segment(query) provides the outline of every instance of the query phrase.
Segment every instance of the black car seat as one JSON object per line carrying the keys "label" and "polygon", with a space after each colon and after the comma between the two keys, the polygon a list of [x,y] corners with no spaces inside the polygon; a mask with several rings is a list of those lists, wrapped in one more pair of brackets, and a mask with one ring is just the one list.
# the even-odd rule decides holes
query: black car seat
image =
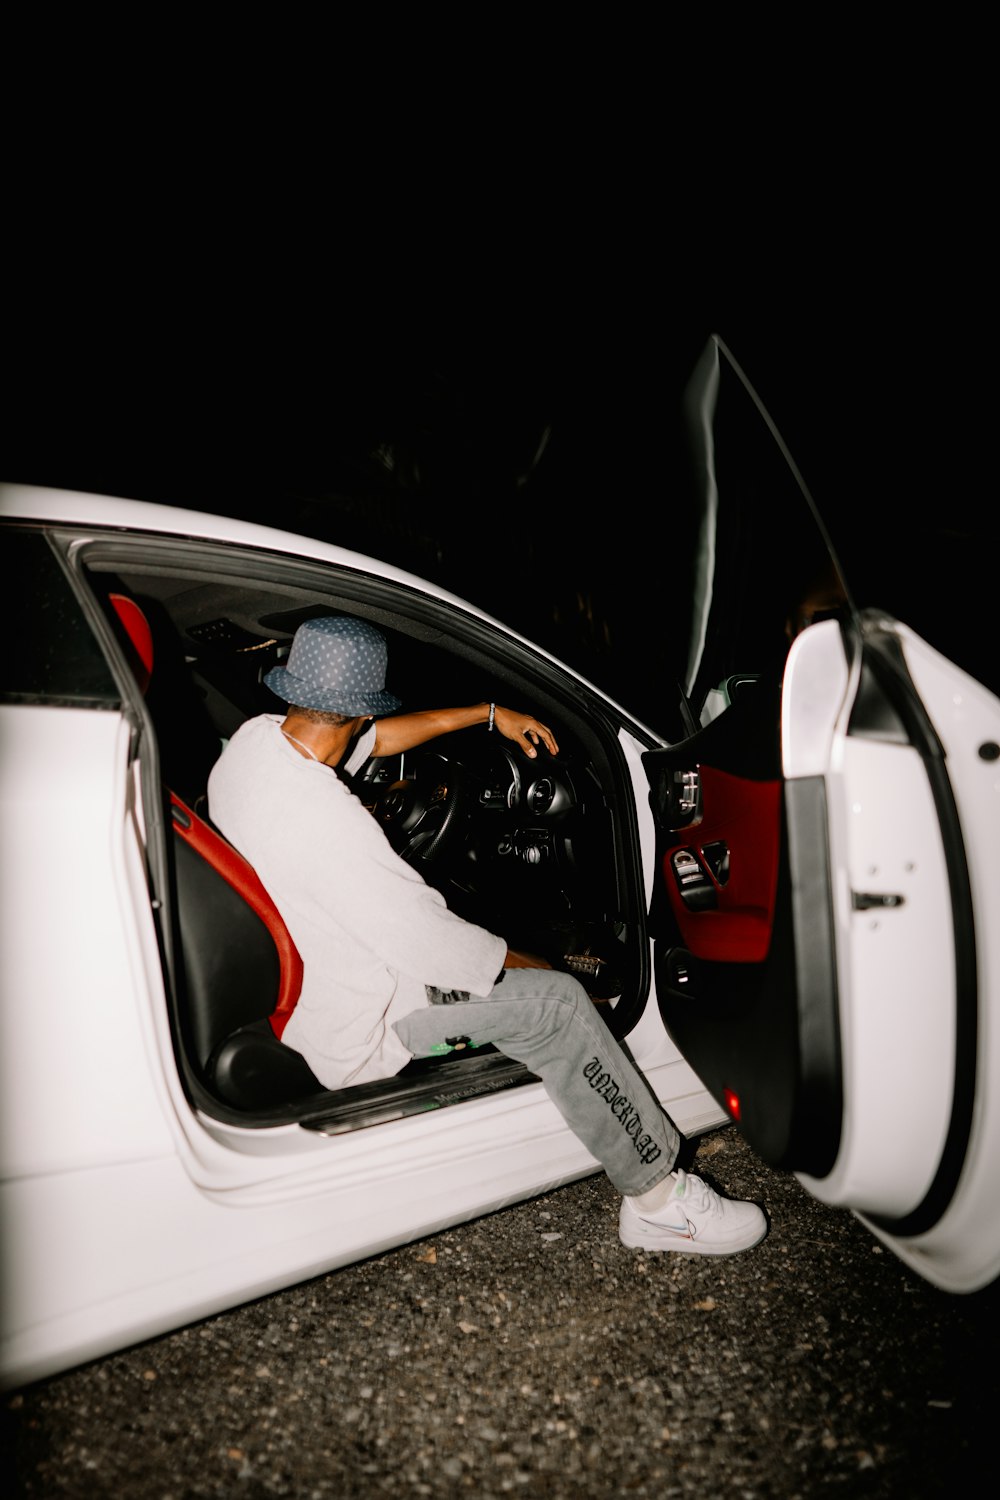
{"label": "black car seat", "polygon": [[[301,958],[282,918],[252,867],[229,842],[172,789],[164,788],[174,834],[175,897],[180,1025],[188,1057],[203,1085],[221,1102],[244,1112],[267,1109],[324,1091],[300,1054],[281,1043],[280,1037],[300,995],[303,971]],[[147,691],[154,676],[154,639],[144,610],[130,596],[115,593],[108,597],[126,638],[126,650],[141,691]]]}
{"label": "black car seat", "polygon": [[222,1102],[242,1110],[266,1109],[324,1091],[300,1054],[280,1042],[281,1035],[300,995],[303,971],[302,960],[284,922],[252,867],[221,835],[171,792],[170,809],[175,841],[176,892],[183,1010],[189,1049],[210,1092]]}

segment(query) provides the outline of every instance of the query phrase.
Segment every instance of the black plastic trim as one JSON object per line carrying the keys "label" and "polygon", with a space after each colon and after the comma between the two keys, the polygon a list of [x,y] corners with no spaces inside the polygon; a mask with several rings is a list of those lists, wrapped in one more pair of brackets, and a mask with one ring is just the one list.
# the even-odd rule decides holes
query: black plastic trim
{"label": "black plastic trim", "polygon": [[123,699],[111,671],[57,555],[42,528],[4,524],[0,557],[5,603],[17,625],[16,649],[5,652],[0,683],[0,699],[7,702],[88,709],[118,710]]}
{"label": "black plastic trim", "polygon": [[800,1058],[799,1093],[796,1128],[807,1131],[812,1159],[825,1162],[828,1171],[839,1151],[843,1122],[843,1076],[829,834],[829,820],[825,784],[821,777],[786,781],[784,791],[794,949]]}

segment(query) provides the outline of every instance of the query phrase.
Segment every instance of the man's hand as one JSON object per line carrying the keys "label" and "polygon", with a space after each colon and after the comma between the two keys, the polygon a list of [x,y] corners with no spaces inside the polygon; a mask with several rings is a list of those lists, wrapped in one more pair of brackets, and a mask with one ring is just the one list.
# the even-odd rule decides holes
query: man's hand
{"label": "man's hand", "polygon": [[542,742],[553,756],[558,753],[558,746],[552,731],[534,716],[520,713],[496,704],[494,719],[495,728],[506,737],[519,745],[533,759],[537,754],[536,746]]}

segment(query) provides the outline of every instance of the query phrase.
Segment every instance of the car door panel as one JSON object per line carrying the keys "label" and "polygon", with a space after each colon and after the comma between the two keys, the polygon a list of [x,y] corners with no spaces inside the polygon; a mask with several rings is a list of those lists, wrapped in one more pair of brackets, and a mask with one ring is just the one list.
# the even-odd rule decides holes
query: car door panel
{"label": "car door panel", "polygon": [[698,775],[702,814],[684,842],[668,846],[664,854],[664,880],[684,943],[695,957],[722,961],[758,962],[766,958],[773,924],[778,865],[779,812],[781,785],[778,781],[757,782],[733,776],[717,767],[703,766]]}
{"label": "car door panel", "polygon": [[[1000,1212],[973,1202],[989,1161],[1000,1170],[1000,1127],[989,1084],[1000,1064],[993,1019],[999,994],[988,895],[1000,881],[996,849],[1000,702],[891,617],[856,609],[807,490],[746,379],[716,341],[692,383],[693,605],[689,670],[681,689],[685,736],[644,756],[658,834],[659,888],[653,902],[658,999],[666,1029],[711,1093],[769,1165],[794,1172],[816,1198],[853,1211],[904,1261],[940,1285],[965,1292],[986,1284],[1000,1267]],[[993,836],[985,834],[983,811],[993,815]]]}

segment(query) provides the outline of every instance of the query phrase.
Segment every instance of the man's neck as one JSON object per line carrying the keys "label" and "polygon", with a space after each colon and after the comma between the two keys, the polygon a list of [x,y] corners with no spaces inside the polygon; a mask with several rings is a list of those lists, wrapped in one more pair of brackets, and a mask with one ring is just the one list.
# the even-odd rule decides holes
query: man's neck
{"label": "man's neck", "polygon": [[282,732],[299,754],[332,767],[340,763],[356,731],[358,721],[353,719],[340,726],[324,725],[294,714],[288,714],[280,727]]}

